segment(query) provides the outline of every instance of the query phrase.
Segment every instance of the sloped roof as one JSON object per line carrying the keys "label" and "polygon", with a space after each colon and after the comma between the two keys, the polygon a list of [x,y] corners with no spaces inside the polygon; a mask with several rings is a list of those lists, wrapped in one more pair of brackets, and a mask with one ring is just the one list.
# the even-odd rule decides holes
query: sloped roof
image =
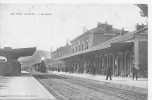
{"label": "sloped roof", "polygon": [[[112,27],[112,29],[107,30],[102,27],[97,27],[93,28],[85,32],[77,37],[70,42],[72,42],[76,40],[85,35],[90,34],[100,33],[100,34],[104,33],[113,34],[118,34],[123,30],[117,29]],[[126,32],[128,31],[123,31]]]}
{"label": "sloped roof", "polygon": [[60,60],[68,58],[74,56],[83,54],[95,51],[108,48],[109,47],[111,47],[111,44],[114,43],[124,42],[130,40],[134,39],[135,34],[146,30],[149,28],[146,27],[142,29],[137,31],[132,32],[122,35],[116,36],[118,37],[113,37],[113,38],[106,41],[105,42],[95,46],[84,51],[82,51],[71,54],[58,58],[55,60]]}

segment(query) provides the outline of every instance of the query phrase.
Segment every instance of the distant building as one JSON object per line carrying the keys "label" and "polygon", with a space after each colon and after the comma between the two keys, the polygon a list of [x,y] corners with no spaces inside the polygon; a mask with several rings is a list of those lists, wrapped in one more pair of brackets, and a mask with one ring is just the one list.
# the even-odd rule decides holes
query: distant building
{"label": "distant building", "polygon": [[21,62],[23,67],[29,67],[27,68],[22,68],[24,69],[28,69],[29,68],[30,70],[30,67],[33,71],[36,70],[36,66],[39,66],[40,65],[42,60],[45,59],[43,60],[51,58],[50,57],[50,52],[48,51],[42,50],[39,50],[35,51],[33,55],[28,57],[23,57],[17,60]]}
{"label": "distant building", "polygon": [[71,45],[67,44],[64,46],[56,49],[55,51],[51,52],[51,58],[53,59],[67,55],[72,53]]}

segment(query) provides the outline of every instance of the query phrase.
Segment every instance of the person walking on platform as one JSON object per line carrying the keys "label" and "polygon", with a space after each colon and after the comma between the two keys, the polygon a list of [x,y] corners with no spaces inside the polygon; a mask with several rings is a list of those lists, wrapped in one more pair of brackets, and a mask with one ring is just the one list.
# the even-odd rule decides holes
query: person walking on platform
{"label": "person walking on platform", "polygon": [[138,77],[138,68],[134,67],[133,68],[132,70],[133,80],[136,78],[137,81]]}
{"label": "person walking on platform", "polygon": [[139,68],[138,64],[135,63],[135,60],[133,56],[133,64],[132,71],[133,81],[135,77],[137,81],[138,78],[138,72]]}
{"label": "person walking on platform", "polygon": [[111,75],[112,77],[112,67],[108,67],[107,70],[106,76],[106,80],[108,80],[108,76],[109,77],[111,81],[112,79]]}

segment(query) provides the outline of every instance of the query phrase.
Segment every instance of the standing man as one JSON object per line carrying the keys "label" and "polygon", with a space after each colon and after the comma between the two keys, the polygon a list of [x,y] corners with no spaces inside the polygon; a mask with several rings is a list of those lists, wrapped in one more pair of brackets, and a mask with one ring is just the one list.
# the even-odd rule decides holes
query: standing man
{"label": "standing man", "polygon": [[137,81],[138,77],[138,67],[137,69],[134,65],[132,70],[133,76],[133,81],[135,77]]}
{"label": "standing man", "polygon": [[107,70],[106,77],[106,79],[107,81],[109,76],[111,81],[112,80],[111,75],[112,77],[112,67],[108,67]]}
{"label": "standing man", "polygon": [[133,56],[133,65],[132,69],[133,81],[135,77],[137,81],[138,78],[138,72],[139,68],[137,64],[136,65],[135,60]]}

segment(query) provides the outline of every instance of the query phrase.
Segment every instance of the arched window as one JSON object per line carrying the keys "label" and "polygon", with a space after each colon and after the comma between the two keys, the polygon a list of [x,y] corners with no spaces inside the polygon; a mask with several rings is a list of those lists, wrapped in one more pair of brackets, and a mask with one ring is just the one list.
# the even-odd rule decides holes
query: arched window
{"label": "arched window", "polygon": [[81,49],[83,52],[84,47],[82,42],[81,48],[83,49]]}
{"label": "arched window", "polygon": [[85,44],[85,49],[88,49],[88,41],[86,41]]}

